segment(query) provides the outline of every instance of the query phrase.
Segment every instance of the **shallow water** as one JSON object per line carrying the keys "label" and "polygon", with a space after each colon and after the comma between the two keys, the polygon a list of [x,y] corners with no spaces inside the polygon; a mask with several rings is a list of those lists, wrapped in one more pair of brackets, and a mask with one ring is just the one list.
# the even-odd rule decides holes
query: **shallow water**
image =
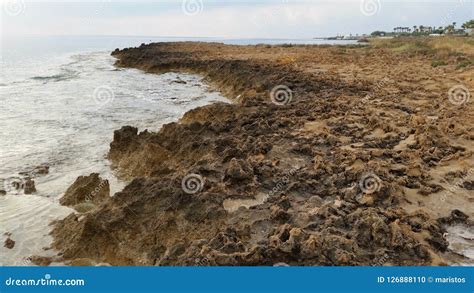
{"label": "shallow water", "polygon": [[[32,255],[51,255],[55,252],[43,250],[51,243],[49,223],[55,219],[60,219],[73,211],[68,208],[60,206],[57,201],[77,177],[95,172],[110,181],[112,193],[121,190],[125,184],[115,177],[105,157],[113,137],[113,131],[124,125],[136,126],[140,130],[149,129],[156,132],[164,123],[176,121],[188,110],[217,101],[227,101],[217,92],[211,91],[202,81],[201,76],[171,73],[160,75],[147,74],[136,69],[118,69],[114,67],[115,58],[111,57],[109,51],[64,53],[30,59],[21,57],[17,62],[3,64],[0,85],[0,188],[7,191],[7,196],[0,196],[0,265],[31,265],[27,258]],[[22,191],[11,187],[11,181],[23,177],[18,174],[30,170],[40,165],[50,166],[49,173],[45,175],[33,175],[36,185],[37,193],[26,196]],[[7,236],[16,242],[12,249],[5,248],[3,244]]]}
{"label": "shallow water", "polygon": [[228,199],[224,200],[223,205],[224,209],[229,212],[234,212],[238,210],[238,209],[242,207],[247,209],[255,206],[263,204],[269,197],[269,194],[259,193],[252,199]]}
{"label": "shallow water", "polygon": [[470,266],[474,265],[474,227],[466,226],[468,225],[459,224],[458,225],[454,225],[447,228],[447,233],[446,238],[449,243],[448,249],[455,253],[463,258],[461,261],[455,261],[451,264],[456,265],[463,265]]}

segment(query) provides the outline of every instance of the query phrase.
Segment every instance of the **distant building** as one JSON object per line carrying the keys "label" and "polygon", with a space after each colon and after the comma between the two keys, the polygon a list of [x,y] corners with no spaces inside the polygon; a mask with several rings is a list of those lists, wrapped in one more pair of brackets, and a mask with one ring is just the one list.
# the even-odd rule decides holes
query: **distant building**
{"label": "distant building", "polygon": [[407,33],[411,32],[411,29],[408,27],[396,27],[393,29],[395,33]]}
{"label": "distant building", "polygon": [[433,31],[432,27],[426,26],[420,26],[419,29],[420,32],[423,33],[431,33]]}

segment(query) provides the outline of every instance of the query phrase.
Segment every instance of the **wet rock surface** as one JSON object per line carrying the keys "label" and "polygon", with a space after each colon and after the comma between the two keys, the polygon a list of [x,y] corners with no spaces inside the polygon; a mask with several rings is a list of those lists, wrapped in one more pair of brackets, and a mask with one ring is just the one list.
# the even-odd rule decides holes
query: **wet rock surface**
{"label": "wet rock surface", "polygon": [[[179,122],[165,125],[157,132],[142,131],[128,125],[116,131],[108,157],[122,176],[132,182],[93,211],[83,215],[72,214],[54,226],[54,246],[65,260],[89,259],[114,265],[273,265],[283,263],[289,265],[445,265],[442,254],[449,250],[444,235],[446,222],[461,220],[473,213],[472,206],[462,204],[470,198],[458,198],[459,210],[448,219],[439,220],[434,206],[426,207],[426,200],[449,190],[448,173],[435,177],[437,168],[453,160],[465,162],[458,174],[450,175],[453,182],[463,177],[472,162],[472,141],[466,140],[473,127],[463,122],[463,145],[448,135],[443,123],[469,117],[455,112],[441,97],[421,106],[402,97],[418,98],[407,83],[396,82],[380,88],[370,77],[353,79],[320,64],[342,65],[349,56],[333,61],[340,48],[304,46],[289,49],[276,46],[264,47],[242,47],[194,43],[166,43],[114,51],[118,66],[135,67],[154,73],[176,70],[200,73],[230,98],[237,97],[234,104],[218,103],[189,111]],[[397,66],[389,53],[351,48],[353,55],[370,62],[379,52],[387,66]],[[62,204],[74,204],[85,193],[74,191],[89,185],[91,179],[79,178]],[[283,93],[292,100],[284,105],[272,102],[272,89],[283,84],[292,92]],[[198,192],[183,191],[183,178],[190,174],[199,174],[203,180],[194,182]],[[224,203],[230,200],[236,203],[256,200],[258,194],[266,195],[261,203],[225,210]],[[436,110],[438,123],[429,122],[426,115]],[[414,58],[409,66],[425,66],[424,61]],[[298,61],[287,63],[286,54],[295,54]],[[407,79],[417,75],[408,67]],[[449,197],[438,205],[449,206]],[[383,71],[378,64],[374,69]]]}
{"label": "wet rock surface", "polygon": [[0,178],[0,196],[6,195],[10,193],[15,194],[33,194],[37,192],[36,186],[35,179],[41,176],[48,174],[49,170],[49,166],[43,166],[43,165],[31,169],[27,171],[23,171],[18,173],[18,175],[14,175],[6,178]]}
{"label": "wet rock surface", "polygon": [[9,237],[5,240],[4,245],[4,247],[10,249],[14,248],[16,242],[14,241]]}
{"label": "wet rock surface", "polygon": [[79,176],[76,180],[68,189],[60,200],[60,204],[65,206],[74,207],[81,204],[89,203],[99,205],[103,203],[109,199],[110,189],[108,180],[103,180],[97,173],[93,173],[88,176]]}
{"label": "wet rock surface", "polygon": [[25,182],[23,184],[24,193],[27,194],[31,194],[36,192],[35,181],[29,178],[27,178]]}
{"label": "wet rock surface", "polygon": [[40,165],[25,171],[19,172],[19,175],[30,177],[34,177],[46,175],[49,173],[49,168],[51,168],[47,165]]}

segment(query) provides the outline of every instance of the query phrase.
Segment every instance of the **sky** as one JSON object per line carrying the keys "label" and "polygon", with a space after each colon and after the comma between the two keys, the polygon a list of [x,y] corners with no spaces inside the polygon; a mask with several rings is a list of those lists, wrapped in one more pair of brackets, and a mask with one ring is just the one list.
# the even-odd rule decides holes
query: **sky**
{"label": "sky", "polygon": [[457,22],[458,26],[467,20],[474,19],[474,0],[420,0],[416,1],[398,0],[263,0],[254,1],[246,0],[160,0],[148,1],[144,0],[128,1],[118,0],[82,1],[0,0],[2,5],[0,33],[4,36],[43,35],[111,35],[144,36],[206,37],[225,38],[309,38],[324,36],[370,33],[376,30],[392,31],[393,27],[421,25],[439,26]]}

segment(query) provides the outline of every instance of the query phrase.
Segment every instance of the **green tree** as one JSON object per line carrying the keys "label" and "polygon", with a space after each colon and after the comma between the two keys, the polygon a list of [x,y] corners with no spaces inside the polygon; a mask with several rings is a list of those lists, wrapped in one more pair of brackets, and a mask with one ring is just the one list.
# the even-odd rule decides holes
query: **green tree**
{"label": "green tree", "polygon": [[371,33],[371,36],[377,37],[381,36],[385,36],[386,34],[386,32],[382,31],[375,31]]}
{"label": "green tree", "polygon": [[474,19],[472,20],[470,20],[462,24],[462,28],[465,29],[473,29],[474,27]]}

